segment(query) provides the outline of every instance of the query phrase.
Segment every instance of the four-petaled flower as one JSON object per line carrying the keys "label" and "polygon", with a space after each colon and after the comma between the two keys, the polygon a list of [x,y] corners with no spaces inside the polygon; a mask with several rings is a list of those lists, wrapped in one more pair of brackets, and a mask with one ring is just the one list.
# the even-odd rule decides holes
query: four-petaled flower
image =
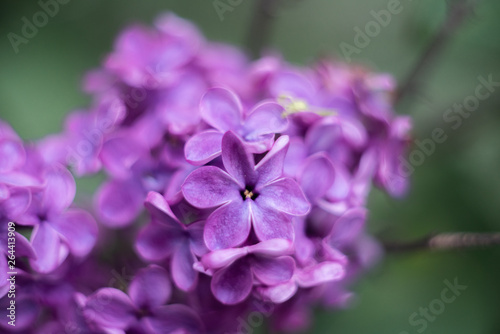
{"label": "four-petaled flower", "polygon": [[262,241],[278,238],[293,240],[293,227],[291,223],[291,216],[299,216],[307,214],[310,210],[310,206],[298,184],[291,178],[283,177],[283,163],[287,151],[289,140],[288,136],[281,136],[262,160],[255,166],[253,154],[248,151],[243,143],[233,132],[229,131],[224,136],[222,140],[222,159],[226,172],[217,166],[206,166],[193,171],[186,179],[182,187],[182,191],[187,201],[199,208],[210,208],[220,206],[208,217],[204,232],[204,239],[207,246],[210,250],[224,249],[241,245],[248,237],[252,227],[258,239]]}

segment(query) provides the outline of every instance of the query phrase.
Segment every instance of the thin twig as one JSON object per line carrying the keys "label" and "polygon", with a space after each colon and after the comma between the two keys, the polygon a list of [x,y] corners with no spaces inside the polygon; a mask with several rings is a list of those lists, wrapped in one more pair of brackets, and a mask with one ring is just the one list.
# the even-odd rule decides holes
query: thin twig
{"label": "thin twig", "polygon": [[478,0],[473,1],[463,0],[449,0],[448,5],[448,10],[446,18],[438,31],[419,58],[413,68],[409,73],[407,77],[400,86],[395,98],[396,103],[400,102],[406,95],[416,90],[420,80],[431,68],[457,29],[460,27],[467,17],[471,15]]}
{"label": "thin twig", "polygon": [[279,0],[259,0],[256,4],[249,31],[247,37],[247,46],[252,57],[255,58],[259,56],[263,48],[268,45],[272,30],[272,26],[278,5]]}
{"label": "thin twig", "polygon": [[454,233],[445,233],[432,235],[418,240],[406,243],[400,242],[388,242],[384,243],[384,247],[387,252],[403,252],[421,250],[450,250],[466,248],[481,247],[500,245],[500,233],[465,233],[458,232]]}

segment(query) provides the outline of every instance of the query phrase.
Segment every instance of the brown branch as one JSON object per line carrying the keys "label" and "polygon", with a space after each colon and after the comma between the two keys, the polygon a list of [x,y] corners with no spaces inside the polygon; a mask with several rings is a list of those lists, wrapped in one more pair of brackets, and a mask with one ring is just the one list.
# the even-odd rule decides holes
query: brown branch
{"label": "brown branch", "polygon": [[450,250],[466,248],[481,247],[500,245],[500,233],[465,233],[458,232],[454,233],[445,233],[432,235],[415,241],[405,243],[401,242],[386,242],[382,244],[387,252],[402,252],[422,250]]}
{"label": "brown branch", "polygon": [[396,103],[400,102],[406,95],[416,90],[421,77],[425,76],[450,41],[453,35],[467,18],[472,14],[478,0],[473,1],[461,0],[449,0],[448,5],[448,10],[446,18],[438,31],[419,58],[412,69],[409,73],[406,78],[400,86],[395,98]]}

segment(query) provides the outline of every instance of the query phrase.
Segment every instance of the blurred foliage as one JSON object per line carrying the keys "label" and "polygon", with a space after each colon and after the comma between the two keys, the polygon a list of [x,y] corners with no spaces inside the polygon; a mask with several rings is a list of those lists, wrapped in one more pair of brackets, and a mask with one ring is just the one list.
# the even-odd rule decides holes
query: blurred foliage
{"label": "blurred foliage", "polygon": [[[369,225],[374,234],[389,239],[412,240],[432,232],[447,231],[500,231],[499,209],[500,205],[500,94],[496,92],[465,120],[459,129],[453,130],[443,120],[444,111],[473,93],[477,83],[477,77],[492,74],[496,81],[500,80],[500,41],[498,35],[500,28],[500,1],[484,0],[478,6],[475,14],[458,32],[450,42],[439,62],[431,70],[420,90],[397,109],[399,113],[412,115],[415,120],[414,138],[422,140],[428,138],[436,127],[442,127],[448,136],[413,174],[412,192],[403,200],[394,200],[377,191],[372,194],[369,207],[371,211]],[[15,54],[6,36],[10,32],[20,33],[23,16],[30,18],[40,9],[37,1],[3,0],[0,5],[0,117],[10,122],[23,138],[30,140],[61,130],[64,116],[71,110],[87,106],[90,99],[80,91],[80,80],[87,70],[97,67],[106,53],[110,51],[115,36],[126,25],[133,22],[151,23],[156,15],[165,11],[172,11],[196,23],[208,38],[243,46],[254,2],[245,0],[220,20],[210,0],[173,1],[74,0],[60,6],[60,12]],[[353,287],[358,300],[352,309],[332,313],[318,309],[314,328],[308,333],[416,333],[418,328],[409,325],[409,316],[440,296],[446,278],[451,281],[457,276],[459,282],[468,286],[467,290],[427,327],[424,333],[487,334],[500,334],[499,306],[500,302],[500,249],[488,249],[441,253],[421,252],[409,254],[390,254],[375,270]],[[339,47],[340,42],[353,43],[355,25],[363,28],[372,18],[369,11],[387,8],[388,0],[292,0],[277,16],[272,37],[272,46],[283,53],[288,60],[300,64],[313,60],[319,55],[330,54],[342,57]],[[392,73],[398,79],[403,79],[445,17],[445,1],[418,0],[402,0],[403,9],[354,59],[376,70]],[[95,182],[86,179],[79,182],[81,192],[90,192]]]}

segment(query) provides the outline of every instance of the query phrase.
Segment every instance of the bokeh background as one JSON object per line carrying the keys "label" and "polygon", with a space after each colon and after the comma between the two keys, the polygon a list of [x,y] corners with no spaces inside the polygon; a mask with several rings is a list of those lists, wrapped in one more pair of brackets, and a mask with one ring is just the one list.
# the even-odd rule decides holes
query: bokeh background
{"label": "bokeh background", "polygon": [[[500,1],[484,0],[478,4],[474,15],[456,32],[437,63],[423,79],[421,89],[398,105],[397,113],[411,115],[415,119],[414,138],[419,141],[430,137],[433,129],[442,128],[448,136],[412,175],[412,190],[404,200],[394,200],[376,190],[371,194],[369,226],[372,232],[381,238],[391,240],[415,240],[432,232],[461,231],[491,232],[500,230],[500,92],[495,92],[454,131],[442,118],[446,110],[473,93],[478,83],[477,77],[492,75],[495,81],[500,81]],[[211,0],[132,1],[118,0],[71,0],[26,44],[21,44],[16,55],[7,37],[8,32],[20,34],[23,16],[30,18],[41,9],[36,1],[2,0],[0,4],[0,118],[9,121],[24,139],[33,140],[61,129],[63,118],[69,111],[89,105],[89,98],[80,91],[80,81],[85,72],[98,66],[106,53],[111,50],[114,38],[123,27],[132,22],[150,24],[160,12],[171,11],[196,23],[208,39],[244,46],[255,1],[242,1],[220,19]],[[332,312],[317,309],[314,327],[307,333],[376,333],[391,334],[418,333],[419,326],[410,326],[409,316],[439,297],[445,286],[443,281],[456,279],[468,288],[433,321],[428,323],[425,333],[500,334],[500,247],[493,248],[446,252],[421,251],[402,254],[388,254],[384,261],[353,287],[358,297],[352,309]],[[388,0],[289,0],[278,13],[271,36],[271,45],[293,63],[305,64],[319,55],[330,54],[343,58],[339,46],[342,41],[352,45],[356,26],[363,28],[372,18],[369,12],[387,8]],[[404,78],[446,16],[446,1],[402,0],[402,13],[392,16],[391,22],[358,54],[353,54],[353,61],[364,64],[378,71],[389,72],[399,80]],[[78,181],[80,196],[90,193],[96,182],[95,178]]]}

